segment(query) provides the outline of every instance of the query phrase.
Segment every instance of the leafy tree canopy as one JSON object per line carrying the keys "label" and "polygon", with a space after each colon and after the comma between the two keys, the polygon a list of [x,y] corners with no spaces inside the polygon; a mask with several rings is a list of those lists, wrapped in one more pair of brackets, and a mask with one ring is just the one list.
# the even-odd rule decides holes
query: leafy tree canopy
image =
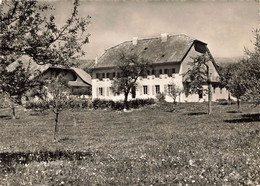
{"label": "leafy tree canopy", "polygon": [[78,18],[78,12],[79,0],[74,0],[72,13],[63,26],[59,27],[55,24],[55,15],[47,15],[47,11],[55,9],[49,5],[39,3],[35,0],[3,0],[0,6],[0,39],[1,43],[0,48],[0,64],[2,69],[9,65],[22,55],[27,55],[33,58],[34,61],[38,64],[50,64],[57,65],[55,64],[70,65],[74,63],[69,63],[78,57],[85,54],[83,53],[82,46],[88,42],[89,34],[86,34],[87,26],[90,22],[90,17],[84,18]]}
{"label": "leafy tree canopy", "polygon": [[124,98],[125,106],[126,108],[127,106],[127,99],[128,95],[133,88],[137,85],[137,81],[138,77],[146,76],[151,66],[151,63],[135,54],[125,54],[124,52],[120,52],[118,55],[118,63],[116,69],[118,71],[119,75],[113,82],[111,87],[113,92],[117,94],[124,93],[125,99]]}
{"label": "leafy tree canopy", "polygon": [[260,55],[260,28],[253,30],[254,37],[255,39],[253,43],[254,45],[254,49],[255,50],[251,51],[247,49],[245,51],[248,57],[247,60],[243,60],[241,67],[242,70],[243,68],[242,78],[243,76],[242,82],[246,89],[246,91],[244,97],[245,99],[253,102],[257,104],[260,104]]}

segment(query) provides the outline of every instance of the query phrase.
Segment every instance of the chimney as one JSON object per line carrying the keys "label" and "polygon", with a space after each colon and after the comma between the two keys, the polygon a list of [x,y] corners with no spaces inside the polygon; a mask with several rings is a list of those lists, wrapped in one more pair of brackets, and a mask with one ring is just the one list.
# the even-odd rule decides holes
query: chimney
{"label": "chimney", "polygon": [[134,44],[132,45],[137,45],[138,41],[138,37],[133,37],[132,43]]}
{"label": "chimney", "polygon": [[161,42],[166,42],[168,37],[168,33],[162,33],[161,36]]}

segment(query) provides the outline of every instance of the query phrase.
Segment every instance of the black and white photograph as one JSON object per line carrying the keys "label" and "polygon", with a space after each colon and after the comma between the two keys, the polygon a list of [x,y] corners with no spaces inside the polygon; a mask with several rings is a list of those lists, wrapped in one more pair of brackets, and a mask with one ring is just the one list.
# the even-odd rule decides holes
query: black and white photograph
{"label": "black and white photograph", "polygon": [[239,185],[260,186],[260,0],[0,0],[0,186],[31,185],[35,186],[64,185],[150,185],[212,185],[235,186]]}

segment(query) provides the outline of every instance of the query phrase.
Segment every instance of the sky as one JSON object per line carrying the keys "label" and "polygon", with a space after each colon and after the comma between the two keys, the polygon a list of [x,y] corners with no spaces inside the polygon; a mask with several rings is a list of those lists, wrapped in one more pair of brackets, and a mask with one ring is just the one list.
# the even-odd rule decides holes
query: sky
{"label": "sky", "polygon": [[[89,39],[91,41],[83,48],[86,52],[85,59],[93,59],[97,56],[99,57],[103,54],[105,50],[126,41],[132,40],[133,37],[143,38],[160,37],[160,33],[167,33],[171,35],[183,33],[187,35],[207,43],[209,49],[214,57],[235,57],[244,55],[244,46],[250,49],[254,48],[251,42],[253,39],[252,29],[259,27],[259,14],[258,10],[260,6],[256,1],[245,1],[203,0],[168,0],[163,1],[139,0],[132,1],[124,0],[108,0],[90,1],[84,0],[80,0],[79,15],[83,17],[91,16],[91,23],[88,27],[88,31],[91,35]],[[72,0],[46,0],[46,2],[51,3],[55,8],[54,14],[59,25],[65,22],[66,18],[70,15],[72,8]]]}

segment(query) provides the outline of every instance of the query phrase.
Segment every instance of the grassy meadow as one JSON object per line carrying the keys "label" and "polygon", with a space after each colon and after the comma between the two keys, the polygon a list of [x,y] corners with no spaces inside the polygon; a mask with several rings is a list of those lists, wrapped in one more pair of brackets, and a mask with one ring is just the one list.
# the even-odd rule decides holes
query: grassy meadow
{"label": "grassy meadow", "polygon": [[260,184],[260,130],[259,107],[254,107],[248,104],[242,104],[242,113],[236,113],[236,105],[221,105],[214,102],[212,115],[207,115],[207,103],[186,103],[177,105],[175,111],[170,113],[170,105],[152,105],[126,112],[106,110],[81,110],[65,111],[61,113],[58,136],[58,142],[53,142],[54,116],[52,112],[37,113],[29,110],[25,112],[21,109],[17,111],[18,119],[11,119],[11,112],[7,109],[0,109],[0,185],[116,185],[238,185],[255,185]]}

